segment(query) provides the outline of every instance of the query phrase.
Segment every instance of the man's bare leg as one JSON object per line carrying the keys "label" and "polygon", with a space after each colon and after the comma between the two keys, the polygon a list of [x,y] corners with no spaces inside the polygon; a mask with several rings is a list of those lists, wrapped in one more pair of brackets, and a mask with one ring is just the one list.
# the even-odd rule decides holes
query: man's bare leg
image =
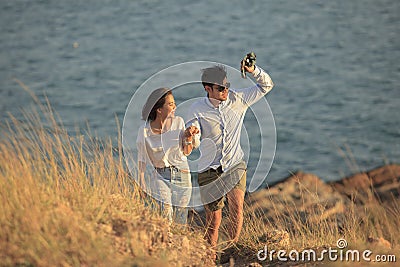
{"label": "man's bare leg", "polygon": [[222,219],[222,209],[216,210],[218,211],[214,211],[208,210],[206,207],[206,237],[211,246],[216,247],[218,240],[218,232]]}
{"label": "man's bare leg", "polygon": [[238,242],[243,223],[243,211],[244,197],[245,193],[242,190],[238,189],[232,189],[227,195],[228,202],[229,216],[229,225],[228,229],[230,237],[232,242]]}

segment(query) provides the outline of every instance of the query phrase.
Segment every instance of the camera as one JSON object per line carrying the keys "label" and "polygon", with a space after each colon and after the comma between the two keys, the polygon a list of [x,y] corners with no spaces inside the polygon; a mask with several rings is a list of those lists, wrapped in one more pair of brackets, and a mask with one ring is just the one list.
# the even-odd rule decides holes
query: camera
{"label": "camera", "polygon": [[244,66],[251,67],[255,65],[256,61],[256,56],[254,52],[251,52],[247,54],[241,62],[241,70],[242,78],[246,78],[246,72]]}

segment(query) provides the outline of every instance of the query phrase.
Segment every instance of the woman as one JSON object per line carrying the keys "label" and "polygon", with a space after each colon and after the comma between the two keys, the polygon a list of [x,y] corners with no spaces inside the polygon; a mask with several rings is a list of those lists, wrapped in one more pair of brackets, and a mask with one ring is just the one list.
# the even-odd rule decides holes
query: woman
{"label": "woman", "polygon": [[172,91],[167,88],[160,88],[153,91],[148,98],[142,110],[142,117],[145,121],[144,125],[140,127],[137,139],[138,157],[139,176],[141,187],[148,191],[145,185],[144,176],[147,164],[151,164],[154,168],[150,183],[151,191],[152,196],[159,200],[162,212],[172,223],[173,219],[176,223],[186,224],[188,211],[186,207],[189,203],[191,194],[191,177],[186,156],[191,153],[193,146],[192,142],[194,135],[198,133],[198,129],[194,126],[190,127],[185,130],[185,124],[182,118],[174,115],[176,107]]}

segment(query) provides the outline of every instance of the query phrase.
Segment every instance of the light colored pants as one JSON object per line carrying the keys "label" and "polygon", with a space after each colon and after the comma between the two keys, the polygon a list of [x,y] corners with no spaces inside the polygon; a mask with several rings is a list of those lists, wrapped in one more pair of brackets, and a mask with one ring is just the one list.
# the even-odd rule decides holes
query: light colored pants
{"label": "light colored pants", "polygon": [[158,200],[161,208],[161,213],[170,220],[170,222],[174,221],[181,224],[186,224],[188,215],[188,206],[190,199],[192,190],[191,177],[190,172],[183,172],[174,167],[165,167],[167,168],[157,169],[158,174],[154,180],[153,178],[153,192],[155,192],[157,200]]}

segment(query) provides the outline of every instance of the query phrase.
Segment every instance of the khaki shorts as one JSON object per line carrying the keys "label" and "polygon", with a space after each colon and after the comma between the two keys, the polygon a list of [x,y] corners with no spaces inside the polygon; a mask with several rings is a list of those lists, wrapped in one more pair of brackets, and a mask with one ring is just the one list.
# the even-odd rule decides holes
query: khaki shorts
{"label": "khaki shorts", "polygon": [[[225,200],[225,194],[211,202],[210,203],[209,198],[210,190],[204,187],[204,186],[221,178],[222,179],[237,181],[237,183],[233,186],[231,190],[235,189],[239,189],[246,193],[246,165],[244,161],[242,162],[232,168],[232,169],[225,173],[222,171],[221,167],[216,170],[210,169],[204,172],[198,173],[198,183],[200,187],[200,193],[202,201],[204,205],[208,210],[215,211],[223,208]],[[238,176],[242,176],[239,178]]]}

